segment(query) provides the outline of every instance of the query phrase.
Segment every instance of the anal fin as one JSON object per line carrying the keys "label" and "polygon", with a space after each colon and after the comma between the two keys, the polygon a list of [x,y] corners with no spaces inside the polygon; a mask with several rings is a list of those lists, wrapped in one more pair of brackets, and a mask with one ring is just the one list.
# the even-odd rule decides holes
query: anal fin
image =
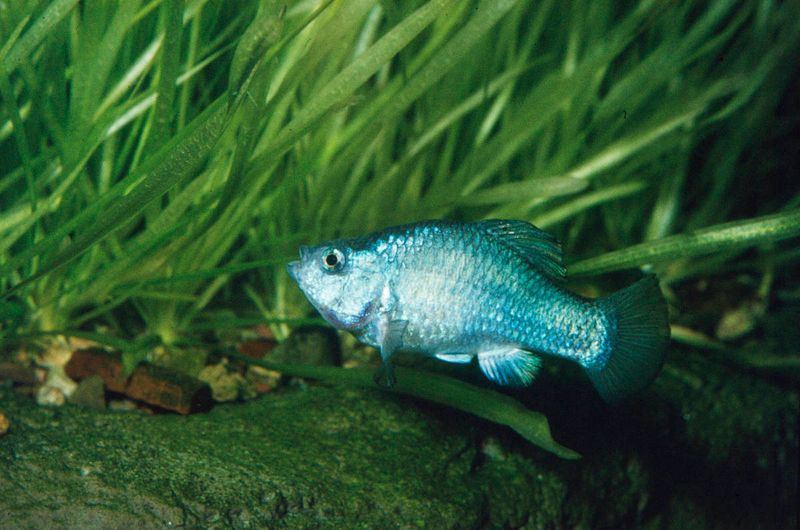
{"label": "anal fin", "polygon": [[443,352],[435,353],[435,357],[440,360],[445,362],[459,364],[465,364],[471,362],[474,355],[467,353]]}
{"label": "anal fin", "polygon": [[541,362],[540,358],[532,353],[513,346],[498,346],[487,350],[479,352],[477,356],[480,368],[487,377],[497,384],[505,386],[522,387],[529,385],[533,380],[538,372]]}

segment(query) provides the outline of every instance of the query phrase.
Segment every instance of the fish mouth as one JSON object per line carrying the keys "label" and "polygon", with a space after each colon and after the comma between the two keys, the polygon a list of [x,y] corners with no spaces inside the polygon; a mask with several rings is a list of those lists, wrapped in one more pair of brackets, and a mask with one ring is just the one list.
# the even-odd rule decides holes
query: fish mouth
{"label": "fish mouth", "polygon": [[287,269],[289,274],[295,281],[299,283],[299,271],[301,263],[300,261],[292,261],[287,265]]}
{"label": "fish mouth", "polygon": [[301,264],[306,261],[309,257],[312,251],[310,247],[306,246],[300,246],[299,248],[300,260],[291,261],[287,266],[288,274],[300,285],[300,274]]}

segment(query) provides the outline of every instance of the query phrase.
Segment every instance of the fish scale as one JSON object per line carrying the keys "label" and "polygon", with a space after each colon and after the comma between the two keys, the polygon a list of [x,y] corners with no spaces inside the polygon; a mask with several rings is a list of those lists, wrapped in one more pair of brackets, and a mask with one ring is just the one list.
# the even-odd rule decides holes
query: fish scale
{"label": "fish scale", "polygon": [[523,221],[494,220],[474,223],[431,221],[391,228],[366,237],[333,241],[311,248],[301,248],[301,261],[291,263],[288,269],[310,301],[333,326],[354,333],[361,341],[381,349],[383,364],[375,380],[392,385],[391,357],[398,348],[460,364],[476,358],[483,373],[498,384],[520,386],[530,384],[539,368],[539,354],[559,356],[582,364],[602,396],[612,401],[643,387],[658,374],[669,335],[665,304],[656,280],[650,276],[606,298],[586,299],[564,289],[564,272],[559,245],[551,236]]}
{"label": "fish scale", "polygon": [[[565,291],[559,292],[539,273],[527,266],[511,252],[473,231],[439,229],[432,233],[427,226],[408,227],[403,233],[389,236],[384,254],[388,262],[403,262],[407,266],[388,270],[387,279],[392,283],[400,310],[397,318],[411,322],[403,343],[410,348],[427,346],[450,351],[476,351],[487,343],[510,342],[522,347],[563,356],[589,359],[601,353],[602,331],[597,324],[598,310],[592,310],[591,303]],[[446,337],[438,331],[445,311],[450,313]],[[510,318],[497,320],[498,313],[512,307],[520,309]],[[577,331],[571,334],[563,322],[571,322]],[[423,246],[415,246],[413,241],[424,241],[427,236],[429,241]],[[530,304],[530,299],[547,301],[545,304]],[[375,248],[385,248],[379,238]],[[506,274],[497,266],[504,263]],[[434,298],[426,293],[438,293]],[[560,295],[567,300],[555,299]]]}

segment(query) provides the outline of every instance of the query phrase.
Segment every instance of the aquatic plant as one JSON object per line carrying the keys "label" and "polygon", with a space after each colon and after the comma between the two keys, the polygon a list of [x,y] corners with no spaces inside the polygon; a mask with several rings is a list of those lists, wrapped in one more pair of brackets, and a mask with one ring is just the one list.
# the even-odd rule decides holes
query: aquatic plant
{"label": "aquatic plant", "polygon": [[179,347],[195,339],[200,330],[257,321],[271,323],[279,337],[308,310],[298,290],[288,282],[284,266],[299,244],[425,218],[519,218],[558,233],[569,257],[584,257],[569,272],[584,275],[642,266],[654,268],[666,283],[720,269],[745,248],[758,247],[778,260],[797,261],[797,251],[766,244],[800,234],[800,196],[795,189],[747,207],[754,181],[770,170],[747,157],[756,147],[786,133],[771,126],[799,56],[798,1],[735,2],[479,1],[436,0],[394,3],[374,0],[256,1],[230,3],[219,0],[36,1],[9,0],[0,11],[0,290],[0,332],[6,340],[26,334],[70,330],[126,347],[129,365],[146,357],[153,343]]}

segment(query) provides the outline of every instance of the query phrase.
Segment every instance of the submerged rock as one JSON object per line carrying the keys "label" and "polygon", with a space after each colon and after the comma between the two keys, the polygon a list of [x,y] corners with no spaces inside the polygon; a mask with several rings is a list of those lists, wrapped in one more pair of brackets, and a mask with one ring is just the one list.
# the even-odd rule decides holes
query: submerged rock
{"label": "submerged rock", "polygon": [[557,439],[585,454],[581,461],[563,461],[528,444],[509,430],[445,408],[378,391],[311,385],[287,387],[246,403],[218,406],[209,413],[186,416],[88,410],[80,407],[42,408],[8,388],[0,388],[0,403],[14,427],[0,441],[0,528],[49,527],[160,528],[166,526],[217,528],[705,528],[792,527],[797,509],[793,502],[797,481],[797,395],[753,378],[729,371],[695,356],[674,365],[645,396],[616,409],[600,404],[585,381],[544,375],[538,389],[528,395],[550,416]]}
{"label": "submerged rock", "polygon": [[69,398],[69,402],[98,410],[104,409],[106,405],[104,381],[101,377],[94,375],[83,379],[78,385],[75,390]]}
{"label": "submerged rock", "polygon": [[379,393],[307,385],[306,389],[293,388],[241,405],[218,406],[208,414],[179,417],[175,415],[147,416],[135,413],[90,412],[73,406],[56,411],[37,407],[3,389],[0,400],[9,402],[8,412],[16,427],[0,444],[0,463],[5,471],[0,478],[0,516],[11,518],[0,523],[0,527],[131,527],[195,526],[218,528],[307,527],[311,526],[348,527],[347,522],[361,520],[374,527],[417,526],[418,522],[444,528],[462,521],[471,526],[478,523],[480,493],[461,481],[468,473],[474,456],[469,427],[461,433],[450,433],[413,406]]}
{"label": "submerged rock", "polygon": [[303,364],[316,366],[335,365],[341,365],[341,348],[337,332],[328,326],[307,325],[298,328],[282,343],[267,353],[264,358],[276,362]]}
{"label": "submerged rock", "polygon": [[255,397],[256,392],[244,377],[239,373],[229,368],[226,362],[219,362],[221,363],[206,366],[198,375],[198,379],[208,384],[211,389],[213,399],[218,402],[226,402],[233,401],[239,398],[248,399]]}

